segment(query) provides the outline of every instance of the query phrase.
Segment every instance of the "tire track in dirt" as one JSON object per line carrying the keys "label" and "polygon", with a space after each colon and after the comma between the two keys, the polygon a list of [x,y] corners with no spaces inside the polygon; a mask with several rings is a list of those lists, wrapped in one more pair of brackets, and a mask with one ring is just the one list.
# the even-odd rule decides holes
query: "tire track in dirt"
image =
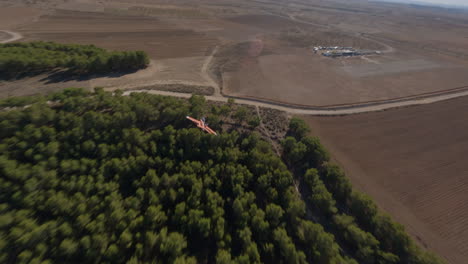
{"label": "tire track in dirt", "polygon": [[213,87],[214,88],[214,92],[213,96],[221,96],[221,93],[219,85],[217,84],[209,74],[208,70],[215,55],[218,51],[220,46],[216,46],[212,51],[210,55],[206,58],[202,68],[201,70],[201,74],[202,78],[206,81],[208,85]]}
{"label": "tire track in dirt", "polygon": [[0,30],[0,32],[6,33],[7,34],[11,37],[5,40],[1,40],[0,43],[1,44],[3,44],[15,41],[23,38],[23,36],[21,34],[14,32],[6,30]]}
{"label": "tire track in dirt", "polygon": [[[210,55],[205,58],[203,65],[200,71],[200,75],[205,82],[190,81],[173,79],[174,80],[164,79],[159,79],[147,82],[143,84],[142,83],[138,84],[133,83],[122,85],[116,85],[105,88],[112,88],[112,90],[120,89],[125,90],[137,89],[145,86],[160,85],[166,85],[179,84],[189,86],[211,86],[214,90],[213,96],[222,97],[219,85],[216,83],[210,75],[208,70],[215,55],[219,51],[219,46],[216,46],[212,51]],[[156,61],[152,60],[149,67],[149,70],[157,71]]]}

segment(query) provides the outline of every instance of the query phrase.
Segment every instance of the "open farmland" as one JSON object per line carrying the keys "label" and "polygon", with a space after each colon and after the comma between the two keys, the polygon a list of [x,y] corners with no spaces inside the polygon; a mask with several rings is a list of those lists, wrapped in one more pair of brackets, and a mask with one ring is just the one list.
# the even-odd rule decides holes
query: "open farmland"
{"label": "open farmland", "polygon": [[122,50],[133,48],[147,51],[152,58],[160,60],[170,58],[204,56],[216,43],[215,39],[209,38],[190,30],[182,30],[175,27],[156,18],[148,17],[126,16],[122,16],[104,13],[84,12],[80,12],[61,10],[53,14],[44,16],[36,23],[24,26],[18,29],[28,37],[24,40],[45,40],[58,41],[83,44],[92,44],[109,49]]}
{"label": "open farmland", "polygon": [[313,133],[319,136],[324,144],[331,152],[336,160],[343,166],[354,185],[375,198],[379,205],[407,227],[410,233],[419,240],[421,244],[439,253],[451,263],[464,263],[468,257],[468,206],[466,202],[468,198],[468,166],[464,158],[468,156],[468,140],[466,116],[468,109],[468,97],[430,105],[343,117],[324,118],[316,117],[305,117],[313,128]]}
{"label": "open farmland", "polygon": [[14,95],[20,95],[18,87],[32,87],[25,90],[25,94],[38,93],[40,89],[53,90],[73,86],[83,87],[110,86],[118,87],[160,85],[179,83],[193,85],[206,85],[205,81],[200,74],[206,58],[216,46],[219,40],[191,30],[179,28],[153,17],[143,17],[102,13],[64,10],[57,10],[42,16],[36,23],[28,23],[14,29],[25,37],[22,41],[35,41],[39,40],[63,43],[91,44],[112,50],[145,50],[152,59],[151,65],[145,70],[133,74],[110,76],[101,76],[82,78],[63,78],[59,76],[44,76],[0,84],[3,91],[9,92],[3,96]]}
{"label": "open farmland", "polygon": [[[415,28],[428,35],[434,35],[445,42],[434,42],[434,38],[419,38],[404,42],[398,38],[392,39],[386,32],[392,32],[392,36],[402,36],[411,35],[412,23],[405,17],[405,25],[397,26],[400,18],[388,13],[379,13],[378,19],[369,15],[368,10],[363,7],[363,12],[335,9],[327,9],[325,13],[335,20],[330,23],[312,19],[316,13],[302,7],[301,11],[291,12],[279,18],[275,15],[249,16],[241,16],[230,19],[239,23],[244,19],[252,26],[269,30],[276,27],[276,35],[266,34],[258,36],[268,53],[255,56],[244,54],[237,54],[241,59],[237,68],[224,72],[222,78],[224,93],[232,95],[254,97],[304,105],[324,106],[340,104],[348,104],[410,96],[463,86],[468,82],[466,73],[468,65],[460,47],[461,43],[468,45],[467,39],[459,38],[454,32],[466,32],[467,20],[457,20],[452,33],[447,33],[446,28],[440,26],[422,29],[416,21]],[[328,59],[313,53],[310,48],[315,45],[338,46],[350,46],[366,49],[381,51],[381,55],[373,55],[354,58],[346,58]],[[278,19],[289,19],[289,23],[278,23]],[[338,23],[339,18],[350,23]],[[368,24],[376,25],[371,31]],[[424,19],[430,19],[427,15]]]}
{"label": "open farmland", "polygon": [[[206,0],[202,1],[110,0],[99,2],[88,0],[62,1],[8,1],[0,4],[0,28],[20,33],[25,37],[21,41],[39,40],[66,43],[93,44],[103,48],[119,50],[144,50],[152,57],[148,69],[125,75],[118,74],[75,77],[56,75],[44,75],[13,81],[0,81],[0,97],[46,93],[69,87],[104,87],[108,90],[121,89],[146,89],[183,92],[188,96],[192,92],[209,95],[218,100],[228,100],[220,94],[310,106],[328,106],[394,99],[468,86],[468,17],[467,12],[361,1],[356,5],[349,1],[321,1],[315,0],[263,1]],[[462,160],[468,153],[465,118],[467,98],[432,105],[345,117],[322,118],[308,117],[313,128],[338,161],[344,166],[355,185],[375,198],[379,205],[402,223],[422,245],[437,252],[451,263],[464,263],[468,256],[468,208],[465,203],[468,191],[467,168]],[[312,49],[315,45],[348,46],[382,52],[378,55],[330,59],[314,53]],[[8,34],[0,33],[0,42],[8,38]],[[12,4],[3,8],[4,3]]]}
{"label": "open farmland", "polygon": [[21,7],[0,8],[0,26],[4,29],[12,29],[22,25],[32,23],[38,20],[40,16],[44,14],[45,11],[37,8],[21,6]]}
{"label": "open farmland", "polygon": [[[91,43],[108,49],[125,50],[143,50],[151,56],[152,64],[148,69],[139,73],[109,78],[95,77],[58,83],[46,77],[1,85],[3,91],[17,89],[21,85],[37,84],[37,90],[77,83],[81,87],[103,86],[126,89],[151,86],[156,88],[179,83],[184,85],[213,86],[213,82],[207,80],[207,76],[215,77],[217,85],[225,95],[253,97],[293,104],[320,106],[358,103],[410,96],[468,85],[467,38],[461,37],[468,33],[468,20],[462,14],[435,9],[377,3],[369,3],[357,5],[341,1],[224,1],[137,1],[115,0],[99,2],[84,0],[70,1],[41,1],[34,5],[43,9],[25,9],[21,7],[8,7],[2,11],[31,19],[0,19],[0,25],[25,35],[24,41],[39,40],[85,44]],[[313,53],[311,49],[314,45],[349,46],[367,50],[381,51],[380,55],[330,59]],[[221,52],[228,47],[246,43],[254,46],[260,43],[259,51],[253,53],[241,49],[224,57],[213,54],[216,58],[209,68],[213,73],[203,72],[204,64],[217,46]],[[29,10],[42,10],[28,15]],[[397,7],[400,13],[394,13]]]}

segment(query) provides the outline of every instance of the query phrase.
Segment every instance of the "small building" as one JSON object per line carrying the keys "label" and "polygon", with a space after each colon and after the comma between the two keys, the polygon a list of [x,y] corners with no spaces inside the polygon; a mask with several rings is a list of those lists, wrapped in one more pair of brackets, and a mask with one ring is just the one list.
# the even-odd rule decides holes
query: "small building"
{"label": "small building", "polygon": [[328,57],[334,57],[332,58],[339,57],[362,56],[367,55],[377,54],[381,54],[381,52],[379,51],[365,50],[357,50],[352,47],[347,47],[331,46],[327,47],[317,46],[313,48],[314,52],[315,53],[316,53],[321,50],[325,50],[325,52],[321,53],[323,56]]}

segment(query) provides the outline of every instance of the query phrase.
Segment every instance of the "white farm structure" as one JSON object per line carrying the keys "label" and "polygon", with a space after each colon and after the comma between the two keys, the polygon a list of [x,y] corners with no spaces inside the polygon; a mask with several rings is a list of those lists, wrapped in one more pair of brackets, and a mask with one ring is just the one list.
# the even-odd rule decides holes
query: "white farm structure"
{"label": "white farm structure", "polygon": [[314,53],[318,53],[320,51],[325,51],[321,53],[323,56],[330,57],[334,57],[332,58],[339,57],[360,56],[369,55],[380,54],[380,52],[378,51],[364,50],[359,50],[355,49],[352,47],[330,46],[317,46],[313,48],[314,52]]}

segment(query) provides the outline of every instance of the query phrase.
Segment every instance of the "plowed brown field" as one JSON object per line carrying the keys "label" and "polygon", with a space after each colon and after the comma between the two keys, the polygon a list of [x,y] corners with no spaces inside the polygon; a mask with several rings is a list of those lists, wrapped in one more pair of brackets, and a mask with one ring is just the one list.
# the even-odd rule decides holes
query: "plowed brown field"
{"label": "plowed brown field", "polygon": [[0,7],[0,27],[3,29],[12,29],[18,26],[23,24],[30,23],[38,19],[40,15],[44,13],[44,11],[36,8],[24,7],[12,7],[6,8]]}
{"label": "plowed brown field", "polygon": [[411,234],[423,245],[435,251],[452,263],[464,264],[468,258],[468,198],[468,164],[465,159],[468,155],[468,98],[461,98],[429,105],[392,110],[382,112],[330,118],[320,117],[305,117],[312,126],[314,134],[318,135],[337,161],[343,166],[355,186],[372,196],[383,209],[387,211],[406,227]]}
{"label": "plowed brown field", "polygon": [[[468,34],[468,20],[459,14],[430,9],[407,7],[398,9],[402,14],[394,14],[395,7],[378,4],[353,5],[348,3],[339,4],[325,1],[273,1],[269,0],[255,1],[210,0],[202,1],[126,0],[110,0],[100,2],[84,0],[80,1],[59,1],[41,17],[31,14],[22,9],[9,9],[8,19],[0,18],[0,26],[5,27],[17,17],[27,17],[24,23],[17,22],[11,30],[20,32],[27,40],[41,40],[95,45],[116,50],[145,50],[156,64],[154,74],[144,81],[147,86],[151,80],[170,82],[177,81],[203,83],[199,67],[215,47],[250,42],[262,42],[262,48],[266,51],[255,54],[233,54],[233,58],[247,59],[240,62],[232,62],[240,66],[233,70],[226,69],[218,74],[222,92],[228,95],[256,97],[294,104],[321,106],[383,100],[454,88],[468,85],[468,54],[465,50],[468,39],[461,36]],[[377,56],[331,59],[312,53],[313,45],[342,46],[352,46],[357,48],[383,51]],[[126,81],[114,77],[112,84]],[[326,19],[326,24],[319,16]]]}
{"label": "plowed brown field", "polygon": [[[227,18],[231,22],[265,30],[256,37],[264,42],[264,48],[271,52],[240,62],[237,70],[223,72],[223,91],[227,94],[277,100],[288,103],[321,106],[355,103],[376,100],[382,100],[443,90],[468,85],[468,54],[466,49],[468,42],[466,37],[468,20],[455,12],[447,12],[434,8],[400,7],[402,16],[392,12],[387,12],[384,5],[374,6],[365,4],[351,8],[345,4],[328,4],[323,1],[284,1],[254,1],[258,5],[263,2],[267,14],[243,15]],[[312,52],[312,47],[317,45],[330,46],[351,46],[359,48],[382,51],[379,55],[350,58],[325,58]],[[270,43],[273,38],[276,46],[272,48]],[[284,32],[298,32],[298,34],[289,34]],[[284,40],[282,44],[276,40]]]}
{"label": "plowed brown field", "polygon": [[[93,44],[97,46],[113,50],[143,50],[147,52],[152,60],[151,66],[134,74],[105,76],[94,76],[76,79],[65,76],[49,76],[45,75],[9,82],[0,83],[1,96],[24,95],[53,91],[65,87],[79,87],[90,88],[98,86],[103,87],[111,86],[124,89],[128,87],[138,85],[142,87],[149,86],[179,83],[199,85],[206,85],[206,81],[201,75],[202,67],[207,57],[219,43],[217,38],[190,28],[181,28],[174,24],[156,17],[150,17],[98,12],[88,12],[58,9],[48,12],[33,22],[17,25],[13,30],[21,33],[24,37],[23,41],[39,40],[44,41],[54,41],[62,43]],[[17,9],[8,9],[15,13]],[[18,11],[18,15],[23,14]]]}
{"label": "plowed brown field", "polygon": [[23,26],[18,29],[22,33],[27,36],[27,40],[41,40],[62,42],[84,44],[92,44],[110,49],[121,50],[145,50],[152,58],[159,59],[201,56],[207,55],[216,44],[216,39],[194,31],[181,29],[155,18],[151,17],[126,16],[103,13],[80,12],[60,10],[50,15],[44,16],[36,23]]}
{"label": "plowed brown field", "polygon": [[283,28],[287,28],[301,26],[305,26],[302,24],[294,21],[290,19],[278,16],[272,15],[242,15],[240,16],[236,16],[228,19],[228,20],[236,23],[243,24],[264,29],[269,30],[274,30],[276,31]]}

